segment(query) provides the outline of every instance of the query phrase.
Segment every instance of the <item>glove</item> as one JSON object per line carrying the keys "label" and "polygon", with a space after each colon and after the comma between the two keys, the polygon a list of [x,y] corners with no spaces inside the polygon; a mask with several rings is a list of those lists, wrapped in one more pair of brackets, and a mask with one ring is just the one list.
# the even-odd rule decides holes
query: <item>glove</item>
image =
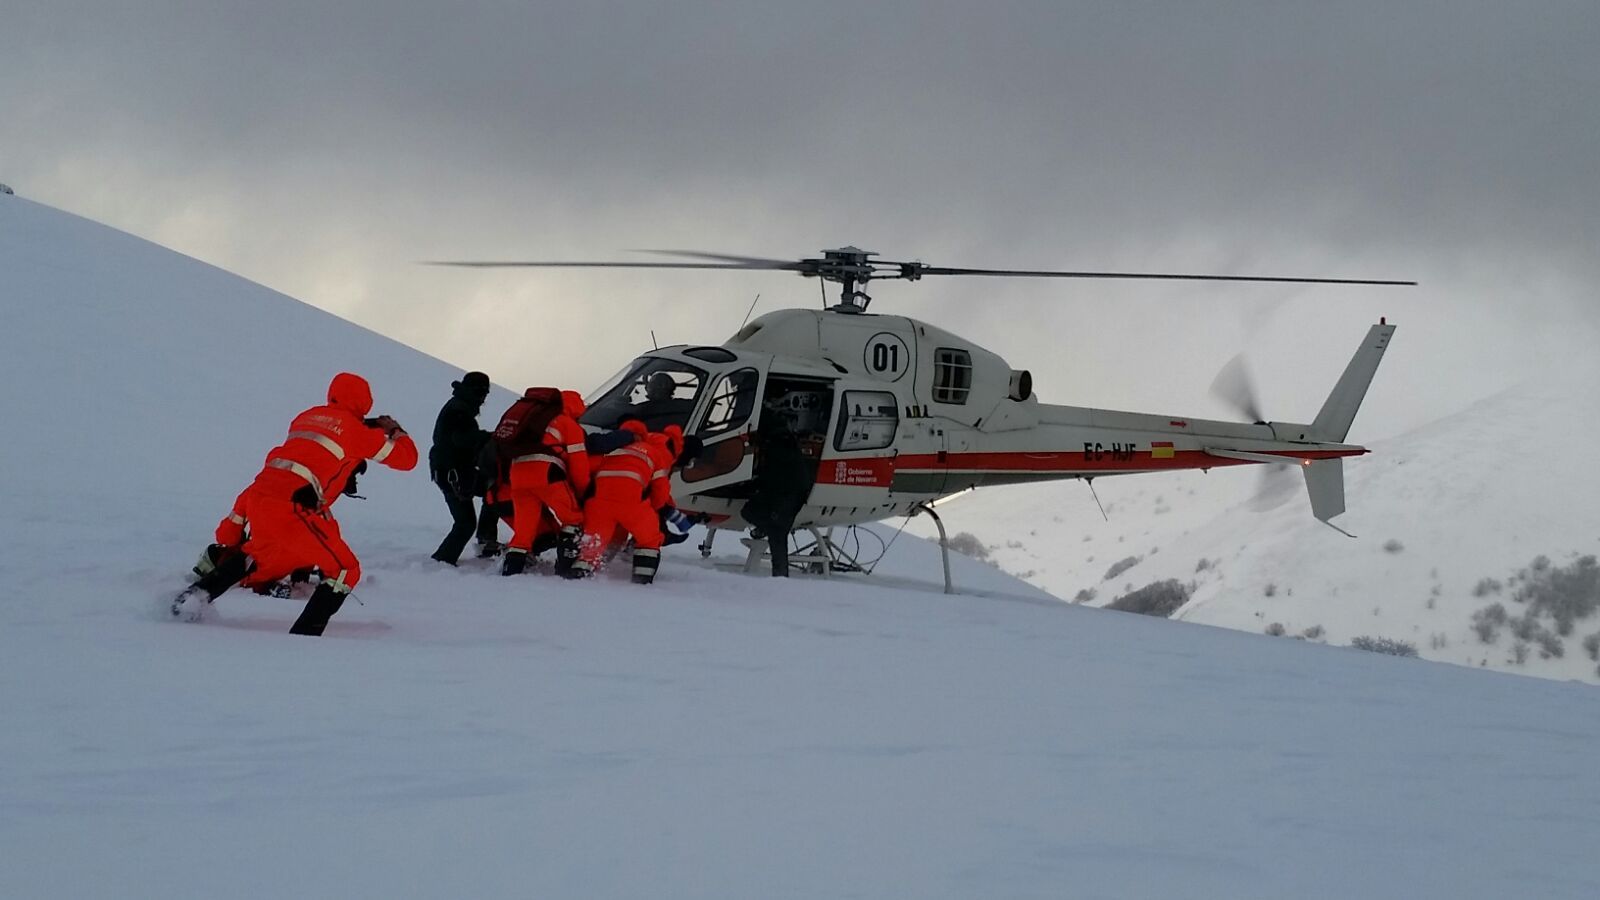
{"label": "glove", "polygon": [[680,510],[673,508],[666,512],[664,516],[668,532],[674,536],[685,537],[695,524],[694,519]]}
{"label": "glove", "polygon": [[297,489],[291,496],[292,501],[297,505],[309,511],[320,511],[321,504],[317,497],[316,491],[308,484]]}
{"label": "glove", "polygon": [[395,419],[387,415],[381,415],[364,421],[370,426],[382,429],[388,437],[393,438],[407,433]]}

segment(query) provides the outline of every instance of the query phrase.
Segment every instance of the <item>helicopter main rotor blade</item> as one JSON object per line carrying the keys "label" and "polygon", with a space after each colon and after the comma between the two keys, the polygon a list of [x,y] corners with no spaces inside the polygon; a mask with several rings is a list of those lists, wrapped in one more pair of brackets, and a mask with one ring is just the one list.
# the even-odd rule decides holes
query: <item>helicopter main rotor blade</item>
{"label": "helicopter main rotor blade", "polygon": [[789,268],[794,268],[793,264],[778,266],[737,263],[660,263],[654,262],[560,261],[425,261],[425,265],[477,268],[520,268],[543,267],[597,268],[691,269],[767,270]]}
{"label": "helicopter main rotor blade", "polygon": [[693,258],[730,263],[737,263],[748,266],[779,270],[801,270],[807,265],[801,261],[754,257],[687,250],[657,249],[646,248],[638,251],[648,253]]}
{"label": "helicopter main rotor blade", "polygon": [[914,279],[926,275],[959,275],[1138,280],[1174,280],[1197,281],[1367,285],[1390,286],[1416,286],[1416,281],[1262,276],[1244,276],[1200,274],[1111,272],[1091,271],[1009,270],[960,268],[925,266],[919,263],[896,263],[882,262],[877,265],[898,266],[902,269],[901,277]]}

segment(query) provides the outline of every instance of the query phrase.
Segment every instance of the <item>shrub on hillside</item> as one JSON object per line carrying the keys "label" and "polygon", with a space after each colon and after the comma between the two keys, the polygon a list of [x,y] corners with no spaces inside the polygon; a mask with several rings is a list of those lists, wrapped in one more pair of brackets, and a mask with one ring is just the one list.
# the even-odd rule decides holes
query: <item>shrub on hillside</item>
{"label": "shrub on hillside", "polygon": [[1500,593],[1504,586],[1502,582],[1493,578],[1485,577],[1478,582],[1473,588],[1472,595],[1477,598],[1482,598],[1492,593],[1496,594]]}
{"label": "shrub on hillside", "polygon": [[1274,622],[1265,627],[1264,634],[1271,636],[1282,636],[1286,635],[1287,631],[1286,627],[1280,622]]}
{"label": "shrub on hillside", "polygon": [[1325,633],[1325,629],[1320,624],[1309,627],[1301,633],[1304,638],[1308,640],[1317,640],[1323,637]]}
{"label": "shrub on hillside", "polygon": [[1150,583],[1144,587],[1118,597],[1104,608],[1160,617],[1169,617],[1189,599],[1192,588],[1173,579]]}
{"label": "shrub on hillside", "polygon": [[1534,639],[1540,650],[1541,659],[1561,658],[1564,656],[1564,643],[1559,636],[1547,630],[1542,630]]}
{"label": "shrub on hillside", "polygon": [[1592,661],[1600,661],[1600,632],[1588,636],[1583,640],[1582,645],[1587,654]]}
{"label": "shrub on hillside", "polygon": [[969,532],[961,532],[949,538],[948,545],[949,549],[975,559],[987,559],[989,555],[989,550],[976,536]]}
{"label": "shrub on hillside", "polygon": [[1562,636],[1571,635],[1577,621],[1592,616],[1600,607],[1600,564],[1593,555],[1586,555],[1563,567],[1553,566],[1547,557],[1540,556],[1530,565],[1522,584],[1513,595],[1513,600],[1527,605],[1527,617],[1549,616],[1554,622],[1556,632]]}
{"label": "shrub on hillside", "polygon": [[1073,602],[1079,604],[1086,603],[1093,600],[1097,594],[1096,590],[1092,588],[1087,588],[1079,591],[1075,596]]}
{"label": "shrub on hillside", "polygon": [[1397,539],[1391,538],[1382,545],[1382,549],[1387,553],[1394,554],[1398,554],[1404,550],[1404,545]]}
{"label": "shrub on hillside", "polygon": [[1418,657],[1419,653],[1415,645],[1405,641],[1382,637],[1360,636],[1353,639],[1350,646],[1354,648],[1371,652],[1402,657]]}
{"label": "shrub on hillside", "polygon": [[1507,624],[1508,616],[1506,609],[1501,603],[1496,602],[1477,610],[1472,616],[1472,628],[1482,643],[1491,644],[1495,642],[1500,629]]}
{"label": "shrub on hillside", "polygon": [[1113,564],[1107,571],[1102,580],[1109,581],[1136,565],[1143,560],[1141,556],[1129,556]]}

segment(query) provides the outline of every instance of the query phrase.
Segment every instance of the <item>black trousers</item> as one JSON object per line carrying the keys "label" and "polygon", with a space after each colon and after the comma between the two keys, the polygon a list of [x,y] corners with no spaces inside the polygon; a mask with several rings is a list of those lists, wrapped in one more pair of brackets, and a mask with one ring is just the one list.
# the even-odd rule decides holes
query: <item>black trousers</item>
{"label": "black trousers", "polygon": [[788,552],[790,536],[794,522],[804,502],[791,497],[772,497],[759,494],[742,507],[741,515],[745,520],[766,534],[771,557],[771,575],[786,578],[789,574]]}
{"label": "black trousers", "polygon": [[498,538],[498,521],[491,511],[489,504],[485,504],[481,513],[476,509],[473,496],[461,496],[447,483],[436,480],[453,519],[453,526],[431,558],[451,564],[456,564],[467,543],[476,532],[479,543],[495,543]]}

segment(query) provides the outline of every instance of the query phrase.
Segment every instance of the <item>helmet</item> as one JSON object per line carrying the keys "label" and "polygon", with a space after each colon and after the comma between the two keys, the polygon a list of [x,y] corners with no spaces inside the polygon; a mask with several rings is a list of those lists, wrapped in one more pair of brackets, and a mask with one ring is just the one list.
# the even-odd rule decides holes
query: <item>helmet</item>
{"label": "helmet", "polygon": [[647,379],[645,385],[647,400],[662,400],[671,398],[676,390],[677,384],[669,372],[659,371],[650,375]]}

